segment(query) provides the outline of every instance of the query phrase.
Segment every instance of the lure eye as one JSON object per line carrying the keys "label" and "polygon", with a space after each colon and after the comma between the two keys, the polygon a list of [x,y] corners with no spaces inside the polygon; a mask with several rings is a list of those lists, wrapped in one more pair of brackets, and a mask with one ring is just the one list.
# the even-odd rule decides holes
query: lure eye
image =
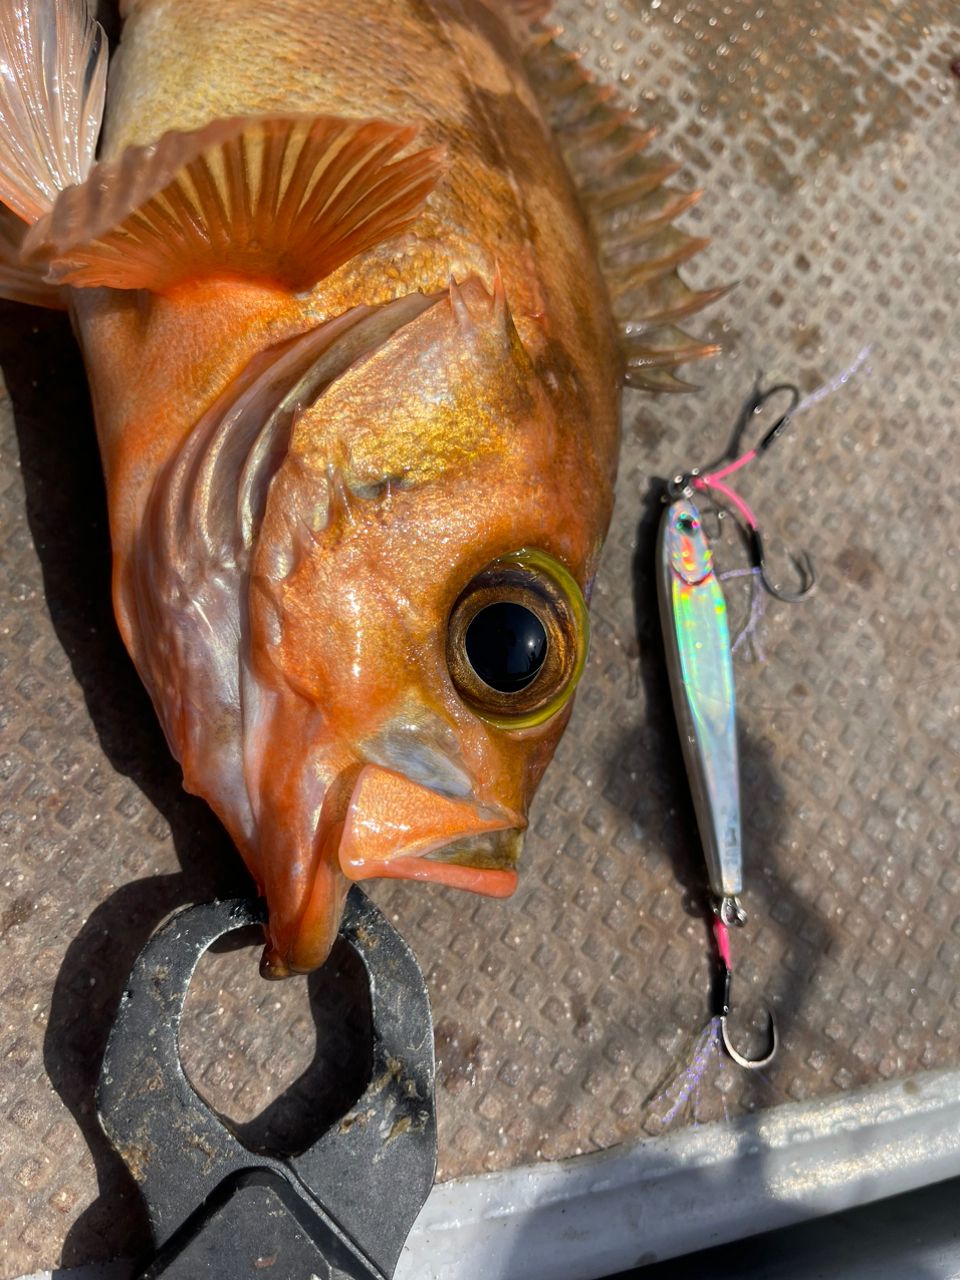
{"label": "lure eye", "polygon": [[586,606],[577,583],[561,564],[542,551],[525,550],[497,559],[469,583],[456,602],[450,616],[447,637],[447,661],[453,683],[460,697],[483,719],[499,727],[517,729],[538,725],[557,713],[570,697],[584,665],[588,632]]}
{"label": "lure eye", "polygon": [[695,531],[699,526],[699,521],[694,517],[688,513],[684,512],[677,517],[677,527],[683,532],[687,533]]}

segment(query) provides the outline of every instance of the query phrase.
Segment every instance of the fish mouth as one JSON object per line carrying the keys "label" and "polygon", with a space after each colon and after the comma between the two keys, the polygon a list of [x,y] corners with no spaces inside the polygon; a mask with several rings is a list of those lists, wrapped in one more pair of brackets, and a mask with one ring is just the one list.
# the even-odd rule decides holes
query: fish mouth
{"label": "fish mouth", "polygon": [[369,764],[361,771],[352,796],[339,843],[338,858],[341,871],[349,880],[360,881],[375,878],[399,878],[435,883],[498,898],[510,896],[517,886],[517,866],[527,819],[512,810],[479,805],[471,799],[442,795],[394,771]]}
{"label": "fish mouth", "polygon": [[523,842],[523,833],[515,828],[501,831],[463,837],[452,841],[438,849],[420,855],[425,859],[450,865],[458,865],[479,869],[506,870],[515,872]]}

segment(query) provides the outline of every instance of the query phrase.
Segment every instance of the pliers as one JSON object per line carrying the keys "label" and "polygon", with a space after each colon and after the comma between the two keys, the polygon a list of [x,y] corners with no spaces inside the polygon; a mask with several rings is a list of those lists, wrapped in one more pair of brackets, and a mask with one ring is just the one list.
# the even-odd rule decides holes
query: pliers
{"label": "pliers", "polygon": [[428,996],[421,971],[407,944],[356,886],[348,896],[341,934],[361,959],[369,978],[373,1027],[373,1067],[369,1086],[354,1106],[304,1153],[282,1159],[250,1152],[190,1086],[180,1059],[178,1035],[186,992],[202,953],[222,935],[266,919],[261,901],[236,899],[187,908],[173,917],[150,940],[135,964],[108,1041],[97,1094],[98,1117],[107,1135],[139,1185],[147,1207],[155,1252],[138,1274],[143,1280],[390,1280],[404,1242],[433,1184],[437,1162],[433,1032]]}

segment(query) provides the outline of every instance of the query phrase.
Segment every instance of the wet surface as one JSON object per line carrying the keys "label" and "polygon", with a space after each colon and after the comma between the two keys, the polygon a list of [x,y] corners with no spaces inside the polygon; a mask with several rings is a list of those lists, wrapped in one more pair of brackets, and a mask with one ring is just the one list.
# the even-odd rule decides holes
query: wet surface
{"label": "wet surface", "polygon": [[[565,4],[565,39],[662,130],[662,147],[685,163],[681,179],[708,192],[684,225],[715,240],[687,272],[692,283],[741,282],[694,331],[729,344],[720,361],[694,372],[698,397],[628,397],[617,511],[593,603],[594,643],[572,723],[537,799],[519,892],[505,904],[426,886],[382,884],[373,893],[412,944],[429,979],[436,1022],[442,1177],[569,1155],[694,1121],[826,1094],[960,1061],[960,700],[957,475],[947,464],[958,406],[956,197],[958,89],[949,64],[960,52],[953,5],[942,3],[601,3]],[[188,797],[111,622],[102,489],[80,364],[64,318],[5,306],[0,315],[0,356],[9,397],[0,422],[0,734],[0,1272],[5,1276],[137,1251],[146,1237],[132,1184],[98,1132],[91,1096],[107,1031],[132,960],[153,928],[177,905],[246,888],[240,863],[204,805]],[[818,593],[800,607],[768,601],[755,640],[737,651],[750,924],[734,938],[740,1035],[748,1048],[763,998],[776,1006],[783,1050],[769,1071],[749,1077],[708,1053],[701,1083],[682,1106],[671,1084],[707,1017],[710,973],[701,863],[661,663],[651,557],[660,504],[652,479],[717,454],[759,368],[813,392],[870,347],[860,372],[804,413],[742,487],[765,523],[773,565],[789,575],[788,549],[809,548],[819,571]],[[362,1087],[363,1035],[328,988],[314,1017],[304,984],[265,985],[256,975],[256,949],[210,955],[190,992],[183,1048],[192,1080],[255,1144],[288,1145],[335,1072],[345,1092]],[[728,592],[735,620],[749,616],[749,584],[732,578]],[[729,526],[716,554],[725,570],[745,561]]]}

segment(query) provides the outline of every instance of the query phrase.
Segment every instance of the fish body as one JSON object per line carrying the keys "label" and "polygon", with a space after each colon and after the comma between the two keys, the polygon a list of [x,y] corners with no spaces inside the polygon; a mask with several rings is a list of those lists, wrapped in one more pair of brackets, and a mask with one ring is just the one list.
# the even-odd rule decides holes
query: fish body
{"label": "fish body", "polygon": [[736,898],[743,886],[739,773],[733,667],[725,599],[715,571],[712,554],[697,506],[684,496],[669,504],[662,515],[658,540],[658,588],[664,643],[672,695],[711,889],[717,901]]}
{"label": "fish body", "polygon": [[187,281],[152,303],[147,323],[135,298],[81,299],[81,333],[97,401],[97,422],[109,476],[118,468],[121,488],[135,493],[144,452],[168,450],[156,437],[156,419],[177,440],[255,353],[360,304],[374,307],[413,292],[445,293],[450,281],[481,280],[489,292],[498,270],[520,338],[548,373],[567,363],[585,389],[579,406],[591,415],[586,463],[596,451],[608,476],[617,442],[617,398],[609,373],[617,364],[613,327],[594,251],[569,181],[525,77],[509,25],[494,5],[413,0],[282,0],[276,3],[140,0],[128,7],[121,45],[112,63],[101,159],[118,162],[128,147],[147,145],[171,130],[190,132],[222,119],[287,115],[394,121],[418,127],[417,148],[442,147],[443,178],[432,187],[428,205],[409,229],[372,247],[298,295],[248,282],[228,290],[221,277]]}
{"label": "fish body", "polygon": [[[684,347],[675,330],[656,328],[702,304],[673,271],[692,249],[668,221],[685,204],[660,193],[665,168],[630,170],[628,189],[649,201],[645,263],[624,270],[611,296],[599,269],[596,246],[520,56],[535,6],[467,0],[131,0],[110,72],[99,158],[92,164],[106,56],[96,27],[80,0],[16,0],[0,31],[14,73],[0,89],[0,196],[21,222],[0,227],[0,286],[10,295],[70,308],[86,362],[107,485],[118,623],[191,790],[205,797],[222,819],[266,898],[270,916],[263,971],[272,977],[316,967],[330,950],[349,881],[377,875],[415,878],[498,895],[512,892],[529,803],[566,723],[587,646],[586,602],[610,515],[618,444],[620,380],[672,390],[671,365],[712,349]],[[648,296],[647,312],[620,346],[614,300]],[[588,97],[584,118],[595,136],[610,134],[601,97]],[[629,169],[644,140],[627,146]]]}

